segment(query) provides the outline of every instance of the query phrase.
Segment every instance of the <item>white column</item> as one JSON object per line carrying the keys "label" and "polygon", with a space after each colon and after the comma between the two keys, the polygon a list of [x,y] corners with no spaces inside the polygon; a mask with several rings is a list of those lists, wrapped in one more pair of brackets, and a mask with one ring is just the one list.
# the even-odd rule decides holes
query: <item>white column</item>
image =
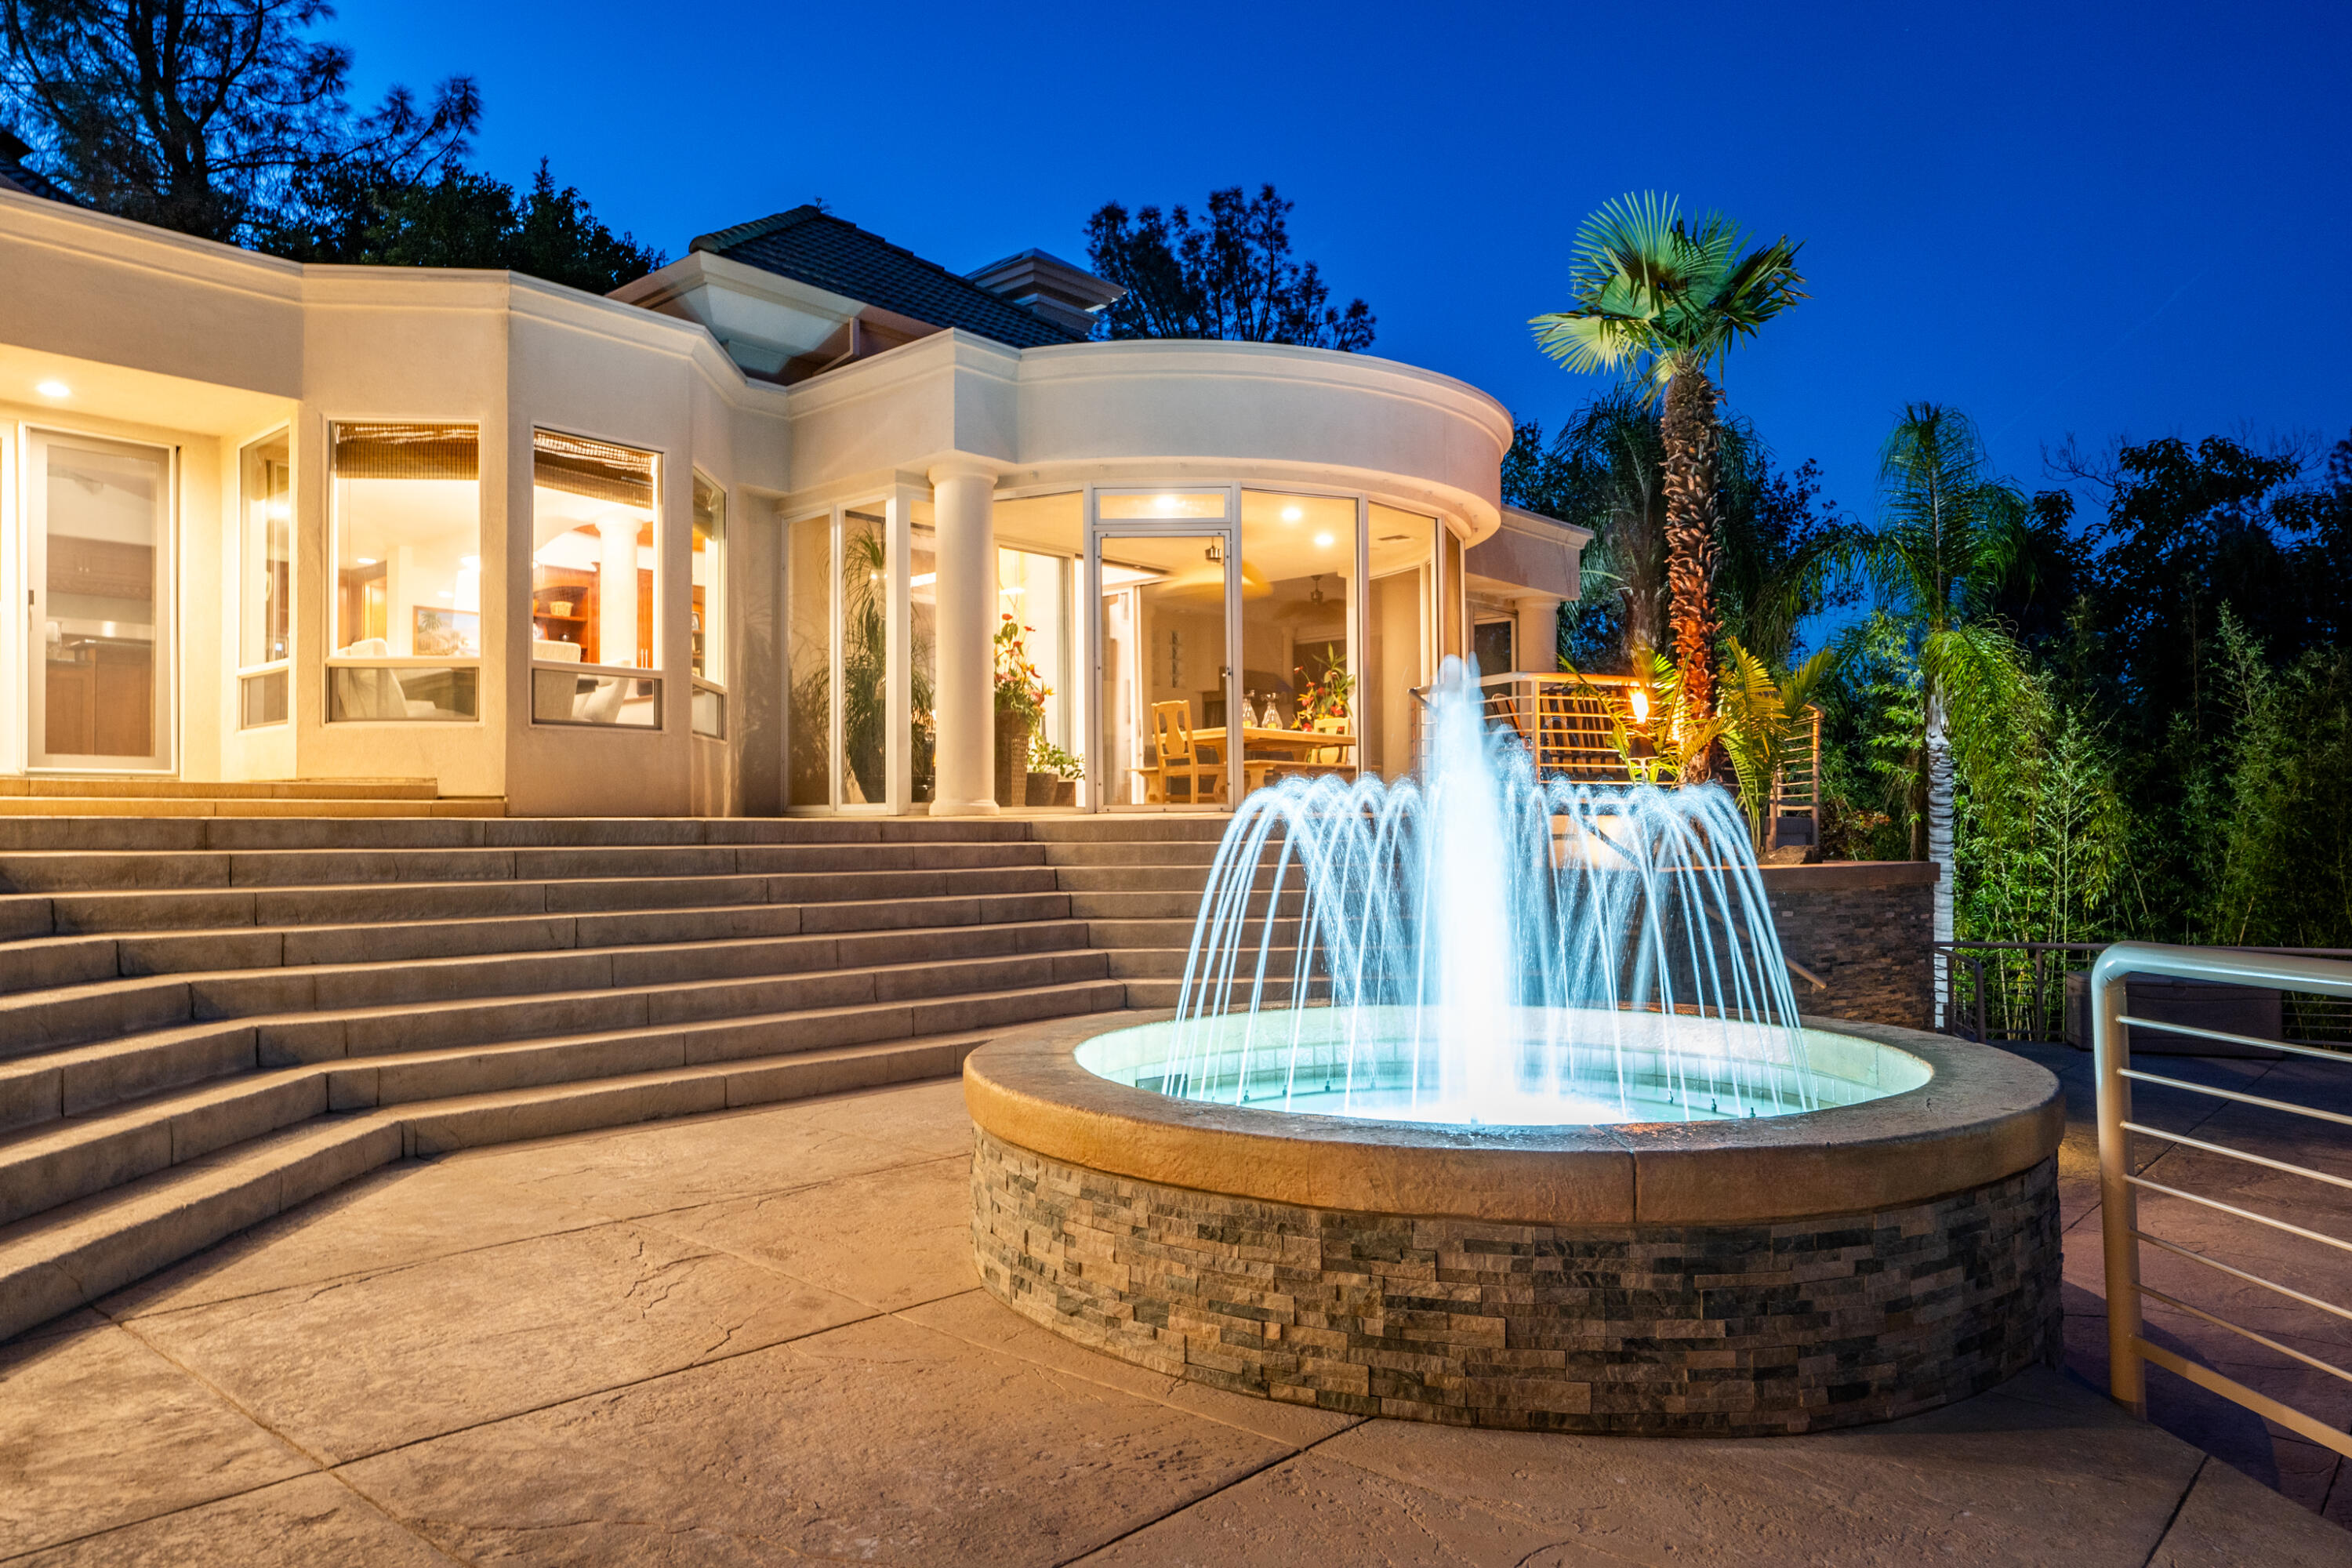
{"label": "white column", "polygon": [[1558,670],[1558,616],[1563,601],[1555,597],[1531,595],[1514,598],[1517,660],[1521,670],[1531,673],[1549,673]]}
{"label": "white column", "polygon": [[997,625],[998,585],[992,511],[993,473],[980,464],[950,462],[930,469],[937,533],[935,713],[937,752],[933,816],[985,816],[998,811],[993,796],[993,683],[992,639]]}

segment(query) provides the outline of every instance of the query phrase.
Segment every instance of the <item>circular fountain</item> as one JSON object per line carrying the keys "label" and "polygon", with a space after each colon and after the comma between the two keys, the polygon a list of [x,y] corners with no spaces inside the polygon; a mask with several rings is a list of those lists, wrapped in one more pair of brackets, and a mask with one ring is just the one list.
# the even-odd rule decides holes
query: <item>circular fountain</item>
{"label": "circular fountain", "polygon": [[986,1287],[1032,1320],[1108,1353],[1217,1387],[1359,1414],[1580,1432],[1777,1434],[1897,1417],[1978,1392],[2055,1354],[2058,1255],[2053,1161],[2063,1117],[2054,1079],[2018,1057],[1908,1029],[1799,1018],[1743,822],[1721,790],[1598,789],[1536,779],[1513,740],[1483,725],[1473,675],[1450,663],[1430,710],[1424,781],[1294,781],[1245,800],[1222,844],[1199,914],[1179,1008],[1144,1020],[1072,1019],[992,1042],[966,1063],[967,1100],[979,1131],[972,1180],[974,1247]]}

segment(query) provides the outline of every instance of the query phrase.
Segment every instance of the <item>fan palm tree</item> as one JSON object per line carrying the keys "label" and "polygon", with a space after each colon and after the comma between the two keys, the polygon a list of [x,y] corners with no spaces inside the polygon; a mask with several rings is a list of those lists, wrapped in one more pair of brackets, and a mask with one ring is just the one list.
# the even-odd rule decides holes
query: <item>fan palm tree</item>
{"label": "fan palm tree", "polygon": [[[1732,220],[1713,212],[1694,226],[1681,218],[1676,197],[1621,196],[1588,217],[1579,234],[1570,310],[1535,317],[1531,322],[1543,351],[1576,372],[1617,369],[1662,402],[1661,431],[1665,451],[1668,564],[1676,662],[1694,710],[1711,710],[1717,622],[1712,589],[1717,520],[1716,467],[1719,391],[1711,376],[1732,345],[1803,296],[1794,263],[1799,246],[1784,237],[1754,247]],[[1691,765],[1704,777],[1707,761],[1701,755]]]}
{"label": "fan palm tree", "polygon": [[2028,503],[2013,482],[1993,476],[1978,429],[1962,413],[1948,407],[1924,402],[1907,405],[1881,453],[1879,524],[1849,539],[1844,557],[1869,580],[1881,608],[1907,630],[1920,679],[1920,763],[1925,788],[1924,843],[1915,837],[1914,856],[1937,864],[1934,941],[1953,939],[1955,737],[1971,766],[1996,760],[2039,700],[2017,645],[2000,621],[1969,614],[2012,578],[2030,544]]}

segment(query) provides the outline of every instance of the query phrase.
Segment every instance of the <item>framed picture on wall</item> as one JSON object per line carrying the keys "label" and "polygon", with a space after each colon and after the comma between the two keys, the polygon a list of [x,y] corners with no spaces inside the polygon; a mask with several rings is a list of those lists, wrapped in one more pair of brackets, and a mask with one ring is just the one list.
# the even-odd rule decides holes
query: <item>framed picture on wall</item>
{"label": "framed picture on wall", "polygon": [[460,611],[420,605],[414,607],[413,648],[415,657],[478,657],[480,644],[479,611]]}

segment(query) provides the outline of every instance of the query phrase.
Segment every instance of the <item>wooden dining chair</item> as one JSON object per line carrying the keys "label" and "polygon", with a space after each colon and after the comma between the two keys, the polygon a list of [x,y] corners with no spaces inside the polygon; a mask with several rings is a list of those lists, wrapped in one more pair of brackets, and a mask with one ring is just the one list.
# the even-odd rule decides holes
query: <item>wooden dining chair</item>
{"label": "wooden dining chair", "polygon": [[1222,760],[1209,755],[1209,749],[1196,743],[1190,721],[1191,706],[1187,699],[1152,703],[1152,720],[1158,763],[1150,773],[1146,791],[1147,802],[1169,803],[1171,784],[1181,779],[1186,783],[1185,801],[1192,804],[1223,800],[1223,769]]}

